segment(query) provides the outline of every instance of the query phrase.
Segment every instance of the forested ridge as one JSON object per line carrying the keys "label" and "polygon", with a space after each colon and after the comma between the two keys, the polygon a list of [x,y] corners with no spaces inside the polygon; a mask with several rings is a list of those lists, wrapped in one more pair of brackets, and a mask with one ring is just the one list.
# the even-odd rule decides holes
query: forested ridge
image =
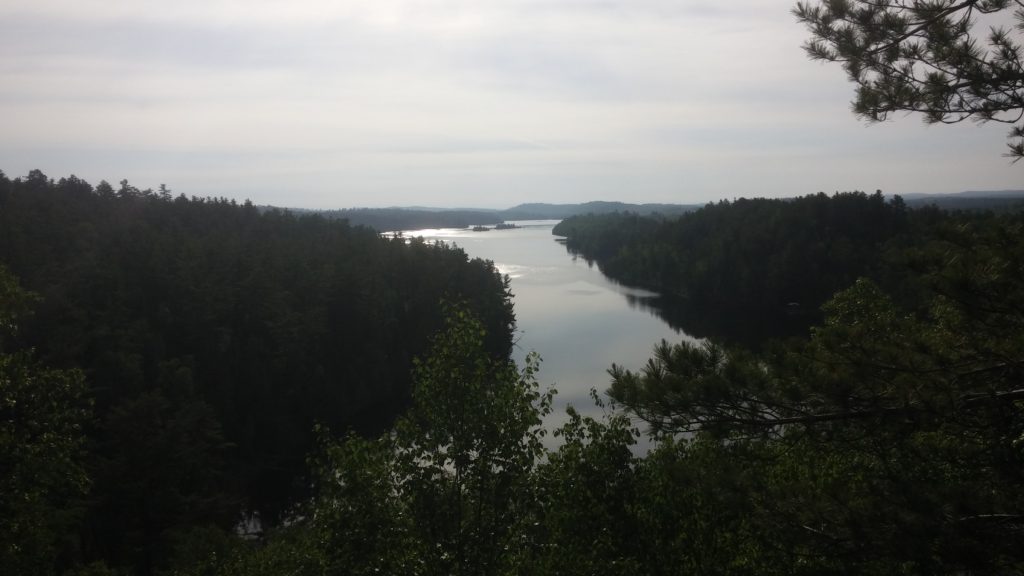
{"label": "forested ridge", "polygon": [[[382,238],[375,231],[316,216],[297,217],[277,210],[260,214],[252,205],[217,199],[175,197],[166,190],[139,190],[124,182],[116,189],[103,182],[95,187],[73,176],[53,181],[38,171],[13,181],[0,173],[0,264],[30,297],[7,349],[29,355],[47,369],[70,370],[82,376],[83,388],[74,393],[91,404],[91,417],[79,422],[88,491],[63,505],[75,508],[75,522],[59,535],[57,567],[96,561],[142,574],[165,568],[181,542],[198,529],[218,529],[230,534],[245,512],[259,515],[266,526],[277,524],[289,507],[309,493],[305,457],[311,449],[313,424],[379,434],[409,402],[411,360],[425,351],[428,337],[441,326],[441,299],[465,300],[488,327],[487,353],[506,358],[510,350],[514,319],[506,283],[489,262],[470,261],[460,249]],[[4,405],[3,416],[10,419],[16,406]]]}
{"label": "forested ridge", "polygon": [[[846,228],[829,228],[829,215],[794,229],[766,226],[786,247],[785,234],[835,247],[845,234],[871,247],[819,252],[818,269],[865,263],[867,274],[843,269],[828,281],[850,281],[825,299],[822,320],[805,339],[772,344],[757,353],[718,344],[656,343],[651,361],[637,371],[610,364],[609,382],[594,382],[605,416],[591,419],[570,410],[567,424],[552,432],[541,427],[555,392],[537,381],[538,357],[517,366],[509,360],[512,315],[506,286],[488,262],[469,261],[459,250],[391,239],[339,222],[257,211],[250,206],[84,183],[32,173],[25,180],[0,179],[4,274],[0,274],[0,461],[10,473],[0,486],[0,560],[17,574],[313,574],[740,574],[1023,574],[1024,551],[1024,216],[914,211],[866,194],[813,197],[795,209],[858,206]],[[769,203],[738,201],[713,206],[716,225],[705,230],[749,247],[750,214],[781,209]],[[245,539],[236,530],[240,510],[264,513],[266,533]],[[723,276],[721,289],[750,293],[751,275]],[[629,215],[611,217],[613,233],[644,229]],[[594,227],[589,238],[605,247],[629,238],[629,233],[607,239]],[[642,455],[632,449],[642,435],[652,444]]]}
{"label": "forested ridge", "polygon": [[672,219],[646,217],[625,213],[579,216],[563,220],[552,232],[565,237],[567,248],[596,263],[605,274],[619,281],[714,306],[781,307],[794,302],[814,310],[839,289],[849,286],[855,278],[877,272],[884,264],[883,247],[889,241],[912,232],[912,215],[899,197],[887,202],[880,192],[869,196],[863,193],[820,194],[789,199],[752,199],[724,200]]}

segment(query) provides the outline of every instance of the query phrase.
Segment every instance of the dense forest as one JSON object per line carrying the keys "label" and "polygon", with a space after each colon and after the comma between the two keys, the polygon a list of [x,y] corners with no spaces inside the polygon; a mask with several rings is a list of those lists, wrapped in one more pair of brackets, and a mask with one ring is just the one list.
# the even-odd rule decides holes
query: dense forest
{"label": "dense forest", "polygon": [[[55,183],[36,171],[24,179],[0,179],[0,256],[0,463],[11,472],[0,479],[0,563],[15,574],[179,574],[183,575],[484,574],[1022,574],[1024,566],[1024,216],[919,211],[863,193],[780,202],[740,201],[717,204],[682,219],[650,223],[634,215],[577,219],[615,224],[579,236],[608,250],[633,238],[692,238],[678,226],[713,215],[704,228],[741,267],[765,255],[751,230],[767,230],[795,261],[840,285],[823,299],[822,320],[805,339],[772,344],[757,352],[716,344],[655,344],[652,359],[638,372],[611,364],[601,419],[571,413],[559,430],[542,429],[555,392],[536,381],[537,356],[516,367],[508,358],[513,319],[507,287],[488,262],[470,261],[457,249],[389,239],[339,221],[256,210],[245,205],[63,179]],[[760,277],[741,272],[722,276],[719,290],[747,295]],[[260,514],[262,533],[247,535],[238,521],[244,512]],[[757,225],[751,214],[775,214],[780,223]],[[782,213],[788,209],[816,219],[802,225]],[[645,454],[633,449],[642,435],[652,444]],[[852,216],[842,227],[838,205]]]}
{"label": "dense forest", "polygon": [[507,220],[522,220],[551,219],[558,220],[582,214],[605,214],[628,211],[634,213],[648,215],[657,214],[672,215],[679,214],[693,210],[700,206],[693,205],[644,203],[639,204],[605,201],[593,201],[584,203],[564,204],[530,203],[518,205],[501,212],[502,216]]}
{"label": "dense forest", "polygon": [[797,303],[815,309],[839,289],[849,286],[857,277],[873,273],[882,263],[881,253],[884,243],[909,232],[913,224],[905,205],[898,197],[887,202],[879,191],[871,196],[862,193],[820,194],[791,199],[754,199],[724,200],[673,219],[646,217],[628,213],[578,216],[561,221],[552,232],[566,237],[566,247],[584,257],[597,262],[603,273],[619,281],[715,306],[776,307]]}
{"label": "dense forest", "polygon": [[[52,181],[38,171],[12,181],[0,172],[0,267],[3,276],[6,337],[3,352],[21,358],[9,371],[29,361],[64,374],[53,381],[69,382],[76,405],[92,414],[73,420],[83,456],[78,465],[89,487],[79,498],[54,503],[70,526],[39,553],[58,555],[57,567],[96,561],[142,574],[163,568],[192,530],[213,527],[230,533],[245,513],[273,526],[308,492],[306,456],[311,450],[315,423],[368,434],[381,432],[409,403],[411,361],[425,351],[429,336],[442,326],[441,300],[465,301],[488,329],[487,352],[501,358],[509,355],[514,319],[506,283],[489,262],[471,261],[458,249],[379,237],[375,231],[316,216],[297,217],[279,210],[261,213],[251,205],[218,199],[174,197],[167,191],[138,190],[123,181],[118,189],[102,182],[95,187],[74,177]],[[22,406],[3,382],[4,453],[0,458],[5,475],[21,467],[18,442]],[[18,511],[20,490],[4,488],[0,512],[9,530],[38,539],[48,535],[21,533],[15,519],[37,519],[32,509]],[[11,332],[14,294],[21,293],[16,332]],[[17,566],[5,540],[0,565]],[[31,483],[35,473],[25,470],[13,481]],[[54,434],[42,422],[36,434]],[[35,394],[25,382],[18,394]]]}
{"label": "dense forest", "polygon": [[[660,294],[646,302],[671,324],[697,336],[753,346],[772,335],[807,335],[807,327],[821,320],[820,307],[837,292],[862,277],[870,278],[906,306],[919,301],[921,269],[910,256],[942,238],[949,230],[970,221],[981,225],[996,218],[991,212],[946,212],[926,203],[910,209],[898,195],[888,200],[880,193],[847,192],[782,199],[750,199],[724,200],[672,219],[623,213],[578,216],[561,221],[552,232],[563,237],[569,252],[597,264],[604,274],[624,284],[650,289]],[[1013,214],[1008,205],[1001,205],[1007,214]]]}
{"label": "dense forest", "polygon": [[[869,279],[854,280],[829,299],[808,339],[777,343],[757,354],[714,344],[658,344],[647,366],[635,372],[611,366],[610,410],[602,420],[570,413],[569,423],[554,432],[563,442],[556,450],[544,450],[539,419],[550,410],[551,396],[535,381],[533,359],[520,370],[486,360],[479,337],[484,331],[470,314],[456,309],[415,374],[413,404],[389,435],[325,440],[313,462],[320,478],[303,522],[271,535],[265,548],[230,551],[227,561],[205,565],[215,573],[409,574],[1024,574],[1024,345],[1024,216],[964,215],[927,211],[919,215],[928,240],[886,249],[905,264],[915,298],[907,307]],[[902,207],[856,195],[842,199],[904,214]],[[630,450],[642,433],[655,444],[644,456]]]}

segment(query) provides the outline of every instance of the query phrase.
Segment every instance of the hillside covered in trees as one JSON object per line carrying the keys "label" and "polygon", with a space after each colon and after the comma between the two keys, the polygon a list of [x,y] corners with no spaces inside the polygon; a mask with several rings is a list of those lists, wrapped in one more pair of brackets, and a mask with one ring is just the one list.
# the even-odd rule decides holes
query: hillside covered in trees
{"label": "hillside covered in trees", "polygon": [[[139,574],[160,570],[196,530],[218,529],[229,535],[245,513],[259,516],[267,526],[276,524],[308,491],[306,457],[312,447],[314,423],[369,434],[383,431],[409,402],[411,363],[442,323],[441,299],[465,301],[487,328],[486,352],[502,359],[510,353],[514,318],[506,284],[490,262],[470,261],[460,249],[380,238],[375,231],[316,216],[297,217],[277,210],[260,214],[252,205],[216,199],[174,197],[168,192],[90,184],[73,177],[52,181],[38,171],[13,181],[0,173],[0,270],[4,270],[5,306],[18,321],[4,321],[5,328],[18,328],[4,339],[4,352],[25,355],[49,370],[71,371],[76,405],[92,415],[75,419],[73,442],[81,448],[80,467],[88,489],[77,497],[51,503],[63,516],[63,532],[19,533],[42,547],[37,552],[58,567],[98,561]],[[19,531],[17,522],[44,518],[38,511],[18,509],[19,491],[4,489],[0,513],[10,530]],[[6,380],[0,399],[4,425],[19,426],[20,411]],[[19,436],[3,430],[3,475],[16,467]],[[9,546],[25,544],[4,539],[0,565],[28,567]],[[44,422],[35,434],[62,434]],[[10,310],[16,294],[23,294],[18,314]],[[20,394],[40,394],[27,384]]]}
{"label": "hillside covered in trees", "polygon": [[[968,221],[983,227],[997,217],[987,211],[947,212],[927,203],[911,209],[898,196],[886,201],[881,193],[848,192],[829,195],[821,193],[797,198],[724,200],[674,218],[648,217],[627,213],[576,216],[560,222],[552,232],[563,237],[568,251],[598,265],[602,272],[619,282],[655,291],[660,295],[645,302],[667,321],[693,335],[754,346],[772,335],[806,335],[809,325],[821,320],[819,309],[836,292],[852,285],[858,277],[871,278],[902,304],[911,305],[920,299],[921,266],[912,257]],[[1016,212],[1001,205],[1010,217]]]}
{"label": "hillside covered in trees", "polygon": [[883,244],[909,231],[912,225],[908,210],[899,198],[887,202],[881,194],[845,193],[832,196],[821,194],[791,199],[743,199],[717,202],[674,219],[651,218],[627,213],[579,216],[567,219],[555,227],[552,233],[566,237],[566,246],[572,251],[597,263],[605,274],[624,283],[647,288],[713,306],[778,307],[794,302],[815,309],[839,289],[849,286],[857,277],[873,272],[880,266]]}
{"label": "hillside covered in trees", "polygon": [[[359,574],[1024,574],[1024,307],[1024,216],[917,211],[863,193],[785,202],[738,201],[705,208],[716,218],[707,233],[753,247],[752,230],[769,230],[777,245],[848,265],[830,280],[850,282],[826,298],[822,320],[805,339],[772,344],[757,353],[718,344],[656,343],[651,361],[634,372],[612,363],[600,419],[569,411],[567,423],[552,432],[541,427],[555,392],[537,381],[538,357],[517,366],[509,360],[513,319],[507,286],[489,262],[471,261],[460,250],[392,239],[339,221],[257,210],[251,206],[85,182],[33,174],[0,184],[0,462],[8,473],[0,479],[0,563],[15,574],[310,575]],[[612,239],[654,238],[703,212],[654,224],[652,236],[628,233],[651,226],[634,216],[615,216]],[[820,215],[813,225],[752,228],[750,216],[787,210]],[[722,275],[720,289],[742,295],[756,275]],[[864,216],[831,228],[830,202]],[[615,244],[592,227],[584,237],[605,248]],[[844,240],[873,246],[875,261],[867,248],[835,250]],[[243,534],[243,512],[259,534]],[[642,435],[651,445],[646,453],[633,450]],[[819,246],[798,246],[813,233]]]}

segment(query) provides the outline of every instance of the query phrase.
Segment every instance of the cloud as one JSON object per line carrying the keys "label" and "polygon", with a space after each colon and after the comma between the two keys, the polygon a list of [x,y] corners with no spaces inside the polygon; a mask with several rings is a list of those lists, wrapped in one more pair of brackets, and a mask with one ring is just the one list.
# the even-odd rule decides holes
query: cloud
{"label": "cloud", "polygon": [[[1007,188],[1015,176],[1001,159],[1003,131],[985,128],[940,141],[941,131],[924,131],[914,120],[869,131],[846,110],[852,91],[838,69],[809,63],[799,48],[804,35],[783,5],[750,0],[725,3],[677,0],[378,0],[353,1],[185,0],[180,2],[41,0],[0,5],[0,115],[6,120],[0,150],[8,175],[39,167],[59,176],[73,171],[92,180],[128,177],[144,187],[164,182],[190,194],[237,194],[273,200],[275,193],[298,206],[424,203],[428,194],[439,204],[513,204],[522,199],[565,201],[620,197],[643,201],[701,201],[755,187],[770,196],[839,188],[876,165],[887,183],[972,187],[968,177],[979,173]],[[948,149],[966,145],[981,164],[952,180],[930,163],[967,156]]]}

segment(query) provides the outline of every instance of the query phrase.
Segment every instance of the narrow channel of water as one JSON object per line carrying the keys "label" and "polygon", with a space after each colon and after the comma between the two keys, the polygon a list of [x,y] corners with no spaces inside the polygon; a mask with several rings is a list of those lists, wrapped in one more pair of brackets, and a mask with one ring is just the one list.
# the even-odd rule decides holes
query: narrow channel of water
{"label": "narrow channel of water", "polygon": [[663,339],[673,342],[693,339],[668,325],[648,306],[640,304],[656,294],[621,286],[603,276],[597,268],[568,253],[550,232],[557,221],[516,221],[518,228],[480,232],[469,230],[421,230],[404,232],[406,236],[442,241],[460,246],[469,256],[491,260],[511,281],[518,330],[515,358],[520,365],[528,352],[537,351],[543,359],[538,377],[542,385],[554,385],[558,392],[553,413],[546,423],[551,430],[565,421],[565,406],[570,404],[583,414],[592,415],[601,413],[590,397],[590,389],[596,389],[602,396],[609,385],[608,369],[613,362],[631,369],[640,369],[650,356],[654,345]]}

